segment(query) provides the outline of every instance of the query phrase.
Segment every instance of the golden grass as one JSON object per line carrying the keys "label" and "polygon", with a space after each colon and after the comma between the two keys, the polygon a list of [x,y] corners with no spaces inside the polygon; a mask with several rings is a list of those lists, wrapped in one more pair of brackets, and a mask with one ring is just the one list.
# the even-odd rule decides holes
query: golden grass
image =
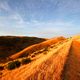
{"label": "golden grass", "polygon": [[[59,38],[55,38],[55,39],[48,40],[39,44],[31,46],[27,48],[21,53],[19,53],[17,57],[13,55],[12,57],[11,55],[12,59],[17,59],[20,55],[24,55],[26,51],[30,50],[32,54],[32,52],[37,53],[39,49],[40,50],[46,47],[48,47],[47,54],[40,54],[36,55],[33,59],[35,59],[30,63],[26,65],[23,65],[20,67],[11,71],[5,70],[4,70],[1,78],[0,79],[1,80],[80,80],[80,37],[79,36],[75,37],[71,38],[73,39],[63,40]],[[40,52],[42,53],[46,52],[44,51],[44,50]],[[62,42],[59,42],[60,41]],[[58,42],[60,43],[57,43]],[[14,75],[16,76],[13,76]]]}
{"label": "golden grass", "polygon": [[42,38],[32,37],[28,37],[22,36],[24,37],[14,36],[0,36],[0,59],[1,57],[0,62],[2,58],[5,58],[14,54],[22,50],[27,47],[32,45],[35,44],[48,40],[49,39]]}
{"label": "golden grass", "polygon": [[26,55],[34,52],[43,48],[46,48],[52,45],[53,44],[54,44],[60,41],[67,40],[63,37],[59,37],[55,38],[45,41],[41,43],[30,46],[15,54],[10,56],[10,59],[13,59],[11,60],[16,59],[24,55],[26,56]]}
{"label": "golden grass", "polygon": [[72,46],[70,50],[68,58],[65,65],[64,70],[62,74],[63,74],[63,80],[66,80],[64,79],[69,80],[80,80],[80,42],[79,42],[75,40],[73,40]]}
{"label": "golden grass", "polygon": [[[61,76],[61,73],[63,69],[64,64],[67,58],[68,53],[71,45],[71,41],[67,42],[65,42],[62,44],[57,45],[57,48],[54,48],[54,47],[50,49],[50,50],[46,55],[42,54],[43,55],[39,54],[42,55],[37,59],[29,64],[21,66],[21,67],[16,69],[12,71],[7,71],[6,69],[3,73],[3,76],[0,80],[9,80],[7,79],[12,80],[60,80]],[[14,75],[16,76],[13,76]]]}

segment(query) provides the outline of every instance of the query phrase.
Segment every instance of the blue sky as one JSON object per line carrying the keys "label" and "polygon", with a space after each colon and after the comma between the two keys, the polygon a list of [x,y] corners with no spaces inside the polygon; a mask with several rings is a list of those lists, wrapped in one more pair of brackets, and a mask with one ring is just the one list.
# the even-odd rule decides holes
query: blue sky
{"label": "blue sky", "polygon": [[75,34],[79,34],[80,32],[80,0],[0,0],[0,33],[1,37],[3,35],[13,35],[18,36],[16,35],[27,36],[32,36],[43,37],[50,38],[55,36],[59,36],[62,35],[68,37],[66,36],[71,36]]}

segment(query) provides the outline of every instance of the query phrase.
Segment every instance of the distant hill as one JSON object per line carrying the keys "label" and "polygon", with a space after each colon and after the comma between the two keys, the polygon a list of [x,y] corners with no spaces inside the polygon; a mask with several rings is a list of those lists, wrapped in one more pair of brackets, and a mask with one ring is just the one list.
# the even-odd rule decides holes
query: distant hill
{"label": "distant hill", "polygon": [[36,44],[44,41],[48,39],[42,38],[33,37],[19,36],[0,36],[0,58],[4,58],[9,56],[22,50],[25,48],[34,44]]}
{"label": "distant hill", "polygon": [[16,59],[20,57],[26,57],[24,56],[28,57],[28,55],[30,55],[32,53],[42,49],[46,49],[50,46],[56,43],[66,40],[67,39],[61,36],[60,37],[56,37],[48,40],[46,41],[40,42],[42,43],[35,44],[25,48],[19,52],[14,54],[9,57],[12,59]]}

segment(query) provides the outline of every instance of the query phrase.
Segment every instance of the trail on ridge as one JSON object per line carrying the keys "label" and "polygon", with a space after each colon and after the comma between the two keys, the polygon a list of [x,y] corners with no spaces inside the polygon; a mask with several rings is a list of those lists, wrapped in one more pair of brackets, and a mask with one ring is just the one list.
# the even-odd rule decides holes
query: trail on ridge
{"label": "trail on ridge", "polygon": [[80,41],[74,40],[73,39],[71,50],[70,50],[68,58],[65,65],[64,70],[62,74],[63,74],[63,79],[61,80],[66,80],[64,79],[69,80],[80,80]]}

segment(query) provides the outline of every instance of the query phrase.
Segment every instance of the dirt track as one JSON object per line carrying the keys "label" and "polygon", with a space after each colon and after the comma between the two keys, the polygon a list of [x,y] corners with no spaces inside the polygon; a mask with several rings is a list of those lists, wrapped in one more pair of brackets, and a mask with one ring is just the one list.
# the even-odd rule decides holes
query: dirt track
{"label": "dirt track", "polygon": [[69,53],[69,55],[65,65],[64,70],[62,74],[63,74],[63,80],[66,80],[64,79],[69,80],[80,80],[80,42],[75,40],[76,41],[73,41],[71,49]]}
{"label": "dirt track", "polygon": [[0,80],[62,80],[63,76],[62,75],[63,70],[64,72],[63,68],[64,70],[64,66],[69,54],[68,55],[69,51],[69,50],[71,46],[71,42],[73,41],[69,41],[67,42],[66,42],[58,46],[58,48],[56,49],[53,48],[48,54],[44,55],[40,58],[35,61],[34,61],[31,63],[30,64],[21,66],[21,67],[11,71],[4,71],[4,72],[3,76]]}

